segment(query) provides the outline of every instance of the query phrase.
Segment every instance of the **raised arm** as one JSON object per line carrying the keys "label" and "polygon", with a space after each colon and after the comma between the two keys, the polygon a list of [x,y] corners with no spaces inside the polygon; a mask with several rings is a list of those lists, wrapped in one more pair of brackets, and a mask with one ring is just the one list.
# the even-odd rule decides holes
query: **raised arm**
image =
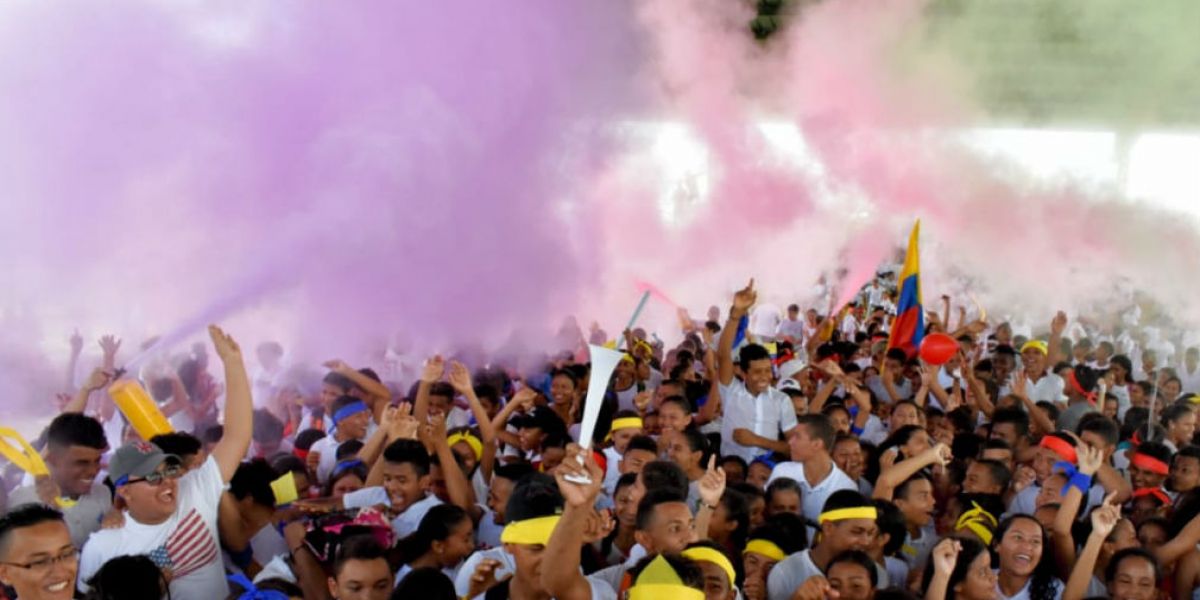
{"label": "raised arm", "polygon": [[[591,453],[586,453],[584,466],[578,462],[579,448],[572,444],[554,475],[565,502],[563,513],[553,531],[542,555],[541,576],[542,584],[551,597],[561,600],[592,600],[590,585],[580,570],[581,548],[584,542],[584,534],[595,500],[603,485],[603,471],[596,465]],[[585,486],[566,480],[568,474],[587,478],[591,482]]]}
{"label": "raised arm", "polygon": [[697,424],[703,424],[711,422],[718,415],[722,414],[720,388],[716,375],[716,352],[709,347],[705,352],[705,370],[709,380],[709,391],[707,400],[704,405],[699,408],[696,417]]}
{"label": "raised arm", "polygon": [[[1072,485],[1063,497],[1060,509],[1057,513],[1051,529],[1051,540],[1060,578],[1070,573],[1071,565],[1075,563],[1076,551],[1075,541],[1072,535],[1072,527],[1083,500],[1083,491]],[[1091,477],[1096,473],[1103,459],[1101,451],[1085,444],[1078,447],[1078,470],[1081,474]]]}
{"label": "raised arm", "polygon": [[215,325],[210,325],[209,332],[215,348],[225,367],[226,395],[224,430],[222,438],[213,449],[212,454],[220,469],[223,481],[228,482],[247,453],[252,438],[253,410],[250,384],[245,368],[240,348],[236,341]]}
{"label": "raised arm", "polygon": [[75,394],[70,402],[64,406],[62,413],[81,413],[85,412],[88,399],[92,393],[101,389],[108,385],[112,381],[112,376],[111,372],[107,372],[98,366],[92,372],[84,383]]}
{"label": "raised arm", "polygon": [[1056,426],[1050,419],[1045,412],[1038,408],[1027,393],[1027,384],[1028,380],[1023,369],[1020,369],[1015,372],[1011,389],[1011,393],[1019,398],[1026,411],[1029,415],[1032,423],[1044,434],[1050,433],[1056,431]]}
{"label": "raised arm", "polygon": [[421,423],[427,422],[430,392],[431,386],[442,378],[445,368],[444,359],[439,355],[435,355],[426,361],[418,387],[412,415]]}
{"label": "raised arm", "polygon": [[69,391],[75,389],[75,380],[78,361],[82,351],[83,341],[82,337],[76,328],[69,339],[70,349],[70,354],[66,370],[65,385],[64,389]]}
{"label": "raised arm", "polygon": [[890,468],[882,469],[877,481],[873,495],[875,499],[891,500],[896,487],[925,467],[936,464],[944,466],[953,458],[950,449],[945,444],[939,443],[919,455],[897,463]]}
{"label": "raised arm", "polygon": [[1048,366],[1051,370],[1055,365],[1069,357],[1064,357],[1061,350],[1061,338],[1069,320],[1064,311],[1058,311],[1051,322],[1051,328],[1048,343]]}
{"label": "raised arm", "polygon": [[386,401],[390,401],[391,397],[391,393],[386,386],[375,380],[361,373],[342,360],[335,359],[324,363],[324,366],[348,379],[361,389],[365,391],[372,397]]}
{"label": "raised arm", "polygon": [[449,382],[458,394],[462,395],[466,400],[479,428],[481,440],[485,444],[492,443],[495,439],[495,429],[484,407],[475,393],[469,370],[461,362],[453,361],[450,366],[449,377]]}
{"label": "raised arm", "polygon": [[709,460],[705,473],[698,483],[700,503],[696,510],[694,529],[699,539],[708,539],[709,525],[726,487],[726,475],[723,469],[716,465],[716,456],[712,455]]}
{"label": "raised arm", "polygon": [[717,365],[717,378],[721,385],[728,385],[732,383],[734,372],[732,356],[733,345],[741,318],[745,316],[756,300],[758,294],[754,289],[754,281],[752,278],[746,287],[734,294],[733,302],[726,325],[722,329],[718,344]]}
{"label": "raised arm", "polygon": [[1094,509],[1091,516],[1092,526],[1092,531],[1086,542],[1078,560],[1073,567],[1062,596],[1062,600],[1081,600],[1085,597],[1102,545],[1115,526],[1120,517],[1119,508],[1113,503],[1111,495],[1103,505]]}
{"label": "raised arm", "polygon": [[448,495],[451,503],[461,508],[469,514],[476,523],[483,514],[475,501],[473,489],[459,466],[455,456],[448,443],[445,419],[446,415],[434,415],[428,424],[422,424],[422,433],[429,438],[421,441],[428,446],[432,446],[444,477]]}
{"label": "raised arm", "polygon": [[947,600],[948,585],[950,577],[957,563],[958,556],[961,551],[961,544],[953,538],[944,538],[932,549],[931,556],[934,567],[934,573],[924,596],[925,600]]}

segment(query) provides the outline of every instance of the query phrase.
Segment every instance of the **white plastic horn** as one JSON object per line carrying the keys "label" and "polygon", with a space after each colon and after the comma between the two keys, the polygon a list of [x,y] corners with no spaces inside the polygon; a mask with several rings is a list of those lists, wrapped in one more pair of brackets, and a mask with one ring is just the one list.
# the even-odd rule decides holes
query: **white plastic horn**
{"label": "white plastic horn", "polygon": [[[590,449],[594,435],[599,412],[610,380],[624,354],[606,347],[589,344],[589,350],[591,365],[589,384],[584,405],[584,412],[580,430],[579,444],[582,450],[586,452]],[[591,483],[587,478],[568,476],[568,480],[585,485]],[[582,461],[584,455],[580,454],[578,458]]]}

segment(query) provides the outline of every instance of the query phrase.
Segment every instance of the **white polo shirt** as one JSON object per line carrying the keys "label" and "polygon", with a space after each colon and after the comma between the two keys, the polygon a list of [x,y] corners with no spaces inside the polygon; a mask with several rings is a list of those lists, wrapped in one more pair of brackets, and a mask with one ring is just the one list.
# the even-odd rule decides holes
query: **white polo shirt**
{"label": "white polo shirt", "polygon": [[769,386],[764,392],[754,396],[749,393],[742,381],[734,379],[729,386],[721,385],[720,392],[723,404],[723,415],[721,431],[722,443],[722,454],[727,455],[737,455],[748,462],[768,451],[762,448],[740,445],[733,440],[734,431],[738,429],[746,429],[758,435],[771,439],[780,439],[780,434],[791,430],[797,423],[794,406],[789,396],[779,390]]}

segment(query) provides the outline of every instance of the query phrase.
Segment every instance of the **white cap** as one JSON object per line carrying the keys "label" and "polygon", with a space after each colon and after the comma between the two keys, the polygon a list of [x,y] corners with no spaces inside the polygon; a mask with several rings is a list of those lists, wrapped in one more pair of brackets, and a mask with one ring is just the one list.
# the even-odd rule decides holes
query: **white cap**
{"label": "white cap", "polygon": [[806,362],[800,358],[794,358],[785,362],[780,365],[778,374],[781,379],[789,379],[806,367]]}

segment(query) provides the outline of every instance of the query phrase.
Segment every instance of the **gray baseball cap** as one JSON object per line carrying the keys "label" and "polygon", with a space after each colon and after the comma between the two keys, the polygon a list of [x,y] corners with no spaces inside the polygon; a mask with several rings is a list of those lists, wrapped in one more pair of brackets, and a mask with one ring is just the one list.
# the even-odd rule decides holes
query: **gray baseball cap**
{"label": "gray baseball cap", "polygon": [[159,447],[152,443],[141,441],[124,444],[114,453],[109,462],[109,475],[115,486],[119,487],[126,484],[129,480],[143,478],[156,471],[159,465],[168,461],[178,464],[182,464],[181,459],[176,455],[164,453]]}

